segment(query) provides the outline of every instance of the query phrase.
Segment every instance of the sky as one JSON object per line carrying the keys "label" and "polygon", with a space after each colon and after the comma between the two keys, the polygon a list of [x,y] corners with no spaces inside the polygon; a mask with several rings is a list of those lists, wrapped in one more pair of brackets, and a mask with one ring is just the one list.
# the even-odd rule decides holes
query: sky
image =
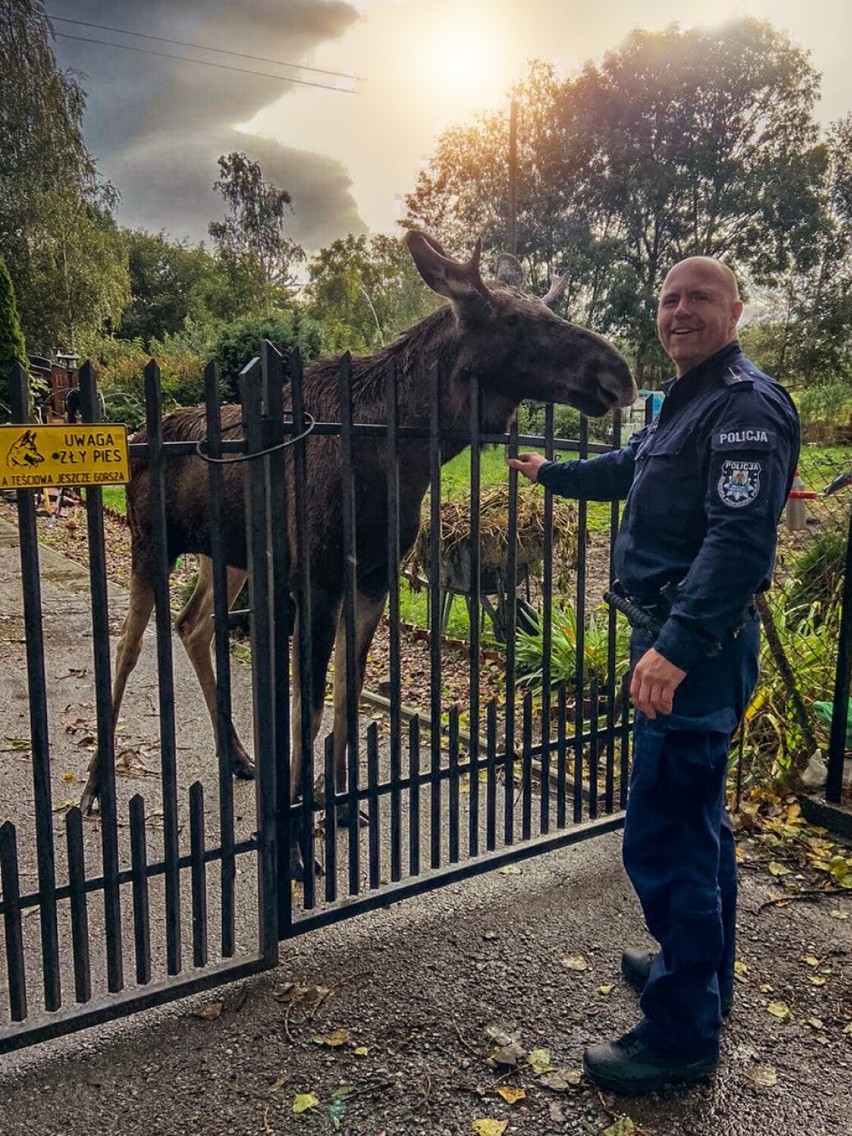
{"label": "sky", "polygon": [[[617,46],[634,27],[660,31],[675,21],[684,29],[749,16],[767,20],[807,51],[822,80],[817,117],[825,125],[852,110],[852,75],[847,58],[852,35],[852,5],[838,0],[631,0],[294,0],[83,0],[45,0],[57,34],[54,49],[59,65],[75,69],[89,98],[84,123],[85,139],[103,174],[120,190],[119,223],[194,241],[206,238],[208,221],[223,216],[222,201],[213,192],[218,156],[239,149],[261,164],[266,178],[291,192],[291,233],[310,253],[349,233],[396,232],[404,200],[446,126],[472,121],[476,112],[505,105],[511,82],[526,73],[530,59],[546,60],[568,77]],[[220,64],[219,68],[165,58],[159,53],[191,56]],[[181,41],[238,54],[193,50],[168,41]],[[83,24],[147,33],[147,40]],[[133,45],[146,53],[104,46],[105,42]]]}

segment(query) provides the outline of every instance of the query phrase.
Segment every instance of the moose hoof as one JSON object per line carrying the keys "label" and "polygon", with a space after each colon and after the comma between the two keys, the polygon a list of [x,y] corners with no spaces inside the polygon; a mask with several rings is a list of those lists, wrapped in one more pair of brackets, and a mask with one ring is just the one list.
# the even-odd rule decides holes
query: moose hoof
{"label": "moose hoof", "polygon": [[248,762],[243,762],[235,760],[232,765],[232,769],[234,777],[239,780],[244,780],[251,781],[255,780],[256,775],[254,763]]}
{"label": "moose hoof", "polygon": [[86,784],[82,793],[79,806],[81,813],[86,816],[92,815],[98,811],[96,807],[98,802],[99,792],[98,787],[89,780]]}
{"label": "moose hoof", "polygon": [[[304,861],[300,850],[291,850],[290,859],[290,877],[292,881],[303,883],[305,879],[305,870]],[[316,878],[324,875],[324,869],[321,863],[315,859],[314,862],[314,874]]]}

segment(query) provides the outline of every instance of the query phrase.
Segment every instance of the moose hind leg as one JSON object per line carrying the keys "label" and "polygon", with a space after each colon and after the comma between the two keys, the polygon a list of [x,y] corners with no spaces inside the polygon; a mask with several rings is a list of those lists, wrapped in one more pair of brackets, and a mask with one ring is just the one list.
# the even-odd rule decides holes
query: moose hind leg
{"label": "moose hind leg", "polygon": [[[114,734],[127,682],[139,658],[144,634],[154,606],[154,591],[152,586],[143,580],[139,572],[133,571],[131,576],[128,609],[121,631],[117,648],[112,697],[112,730]],[[90,814],[100,793],[103,772],[104,752],[103,740],[100,738],[88,768],[86,785],[81,796],[80,807],[83,814]]]}
{"label": "moose hind leg", "polygon": [[[212,723],[218,750],[223,746],[223,739],[219,737],[218,723],[216,678],[211,649],[214,632],[214,596],[212,559],[202,555],[199,559],[198,581],[189,600],[177,617],[175,626],[198,679]],[[230,742],[232,772],[239,778],[254,779],[254,766],[233,725],[229,707],[227,715],[227,726]],[[227,568],[227,605],[229,610],[241,590],[246,577],[245,571],[231,567]]]}
{"label": "moose hind leg", "polygon": [[[341,613],[335,647],[334,668],[334,713],[333,742],[335,781],[337,793],[345,792],[347,786],[347,752],[349,701],[347,695],[347,653],[344,615]],[[351,710],[357,724],[358,707],[363,686],[367,657],[376,630],[387,600],[387,589],[377,592],[360,590],[356,593],[354,651],[355,702]],[[344,804],[337,808],[337,822],[341,827],[349,824],[349,806]]]}

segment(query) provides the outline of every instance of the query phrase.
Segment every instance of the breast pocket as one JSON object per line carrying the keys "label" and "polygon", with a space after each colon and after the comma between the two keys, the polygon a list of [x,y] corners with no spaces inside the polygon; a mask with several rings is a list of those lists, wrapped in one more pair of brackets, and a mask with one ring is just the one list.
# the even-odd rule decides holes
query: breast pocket
{"label": "breast pocket", "polygon": [[703,523],[703,486],[696,451],[685,434],[669,437],[656,437],[637,463],[642,466],[633,486],[636,490],[634,504],[636,513],[648,522],[664,528],[670,538],[693,538],[695,525]]}

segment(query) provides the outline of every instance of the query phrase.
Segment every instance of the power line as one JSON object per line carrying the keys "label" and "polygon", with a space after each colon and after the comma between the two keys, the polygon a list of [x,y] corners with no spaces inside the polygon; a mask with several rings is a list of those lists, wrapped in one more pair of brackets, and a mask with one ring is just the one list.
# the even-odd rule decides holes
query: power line
{"label": "power line", "polygon": [[281,82],[331,90],[339,93],[360,94],[358,91],[329,84],[305,80],[212,62],[135,46],[119,44],[86,37],[56,32],[56,37],[60,38],[110,47],[176,60],[249,75],[275,79]]}
{"label": "power line", "polygon": [[245,59],[308,71],[315,73],[361,81],[361,77],[352,74],[318,68],[302,64],[290,63],[265,57],[261,57],[241,52],[188,42],[170,38],[79,20],[54,16],[48,13],[49,19],[54,22],[60,22],[120,34],[138,37],[172,45],[229,55]]}

